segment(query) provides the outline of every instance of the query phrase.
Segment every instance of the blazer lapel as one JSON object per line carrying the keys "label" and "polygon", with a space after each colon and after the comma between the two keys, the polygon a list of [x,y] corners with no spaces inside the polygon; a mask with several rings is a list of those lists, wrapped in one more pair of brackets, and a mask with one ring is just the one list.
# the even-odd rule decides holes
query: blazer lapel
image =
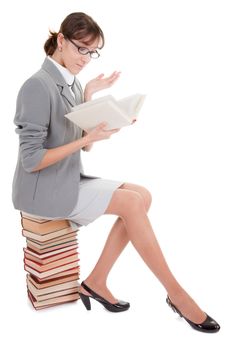
{"label": "blazer lapel", "polygon": [[67,84],[62,75],[54,64],[46,57],[43,63],[42,68],[44,70],[49,74],[54,81],[58,87],[61,94],[70,104],[73,108],[76,104],[75,100],[71,93]]}
{"label": "blazer lapel", "polygon": [[80,103],[84,102],[84,97],[82,89],[80,84],[77,80],[76,78],[75,78],[73,86],[73,91],[75,95],[76,100],[76,104],[80,104]]}
{"label": "blazer lapel", "polygon": [[76,104],[76,102],[73,96],[70,91],[69,87],[66,85],[62,87],[61,91],[61,95],[65,97],[72,106],[75,106]]}

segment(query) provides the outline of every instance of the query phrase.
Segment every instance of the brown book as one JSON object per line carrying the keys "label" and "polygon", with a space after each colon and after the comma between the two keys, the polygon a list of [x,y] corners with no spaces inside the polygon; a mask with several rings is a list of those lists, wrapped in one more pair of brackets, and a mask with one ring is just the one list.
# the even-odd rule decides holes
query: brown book
{"label": "brown book", "polygon": [[[42,252],[47,249],[51,249],[53,248],[57,249],[62,246],[70,246],[72,243],[72,245],[78,242],[77,241],[76,239],[74,240],[69,241],[71,242],[66,242],[58,244],[52,245],[47,246],[38,248],[41,252]],[[38,247],[33,244],[35,243],[30,242],[33,247],[36,248]],[[27,243],[29,243],[28,241]]]}
{"label": "brown book", "polygon": [[77,252],[76,253],[69,256],[52,262],[45,264],[40,264],[29,259],[25,258],[24,257],[24,262],[27,266],[31,267],[37,271],[39,272],[43,272],[65,265],[74,261],[79,261]]}
{"label": "brown book", "polygon": [[50,293],[45,295],[35,296],[30,289],[29,285],[28,287],[29,291],[30,291],[36,300],[37,301],[49,301],[49,299],[52,300],[57,297],[59,297],[72,294],[74,293],[78,293],[78,288],[69,288],[69,289],[56,292]]}
{"label": "brown book", "polygon": [[21,218],[25,217],[23,218],[27,218],[39,223],[47,222],[51,220],[50,219],[46,219],[41,217],[39,217],[33,214],[30,214],[22,211],[20,212]]}
{"label": "brown book", "polygon": [[[78,274],[78,277],[80,273],[80,267],[79,265],[75,267],[65,271],[60,272],[51,276],[41,278],[37,276],[30,274],[31,277],[35,279],[38,283],[43,283],[52,282],[52,283],[57,280],[61,278],[65,278],[71,276],[75,274]],[[78,278],[79,280],[79,276]]]}
{"label": "brown book", "polygon": [[64,296],[57,297],[52,299],[41,301],[37,301],[29,290],[27,290],[28,294],[28,296],[33,306],[36,310],[40,310],[41,309],[58,305],[69,302],[75,301],[79,299],[80,298],[78,293],[69,294]]}
{"label": "brown book", "polygon": [[22,234],[24,237],[33,239],[40,242],[45,242],[52,239],[57,238],[64,235],[75,232],[77,232],[77,230],[75,230],[70,226],[71,227],[64,228],[60,230],[52,232],[47,234],[41,235],[38,234],[24,229],[22,230]]}
{"label": "brown book", "polygon": [[69,256],[75,254],[77,254],[77,250],[75,249],[73,249],[68,251],[60,253],[61,254],[56,254],[46,258],[42,259],[35,256],[26,252],[24,252],[24,256],[25,258],[33,261],[39,264],[44,265],[58,260]]}
{"label": "brown book", "polygon": [[34,276],[30,274],[27,274],[26,278],[30,281],[37,290],[41,290],[51,287],[55,287],[61,285],[65,283],[76,283],[79,285],[81,284],[78,282],[79,278],[79,274],[77,273],[66,276],[55,278],[53,278],[47,281],[40,281]]}
{"label": "brown book", "polygon": [[52,247],[58,247],[63,244],[71,242],[76,243],[77,243],[77,239],[76,237],[72,237],[66,240],[63,240],[54,242],[47,244],[39,244],[29,239],[26,240],[26,242],[28,242],[34,246],[42,250],[43,249],[49,248]]}
{"label": "brown book", "polygon": [[29,219],[29,218],[22,217],[21,220],[22,227],[26,230],[37,234],[40,235],[48,234],[52,232],[61,230],[70,227],[70,223],[69,220],[51,220],[43,222],[37,222],[32,219],[34,218]]}
{"label": "brown book", "polygon": [[30,238],[27,238],[27,239],[30,243],[34,244],[38,247],[43,248],[56,245],[59,244],[65,243],[70,241],[75,240],[77,239],[77,235],[74,233],[70,234],[65,236],[67,237],[61,239],[59,238],[52,240],[51,240],[44,242],[39,242],[34,240]]}
{"label": "brown book", "polygon": [[65,239],[68,240],[68,238],[75,237],[77,237],[77,232],[75,231],[73,231],[69,233],[49,240],[43,241],[36,240],[32,238],[27,238],[31,241],[41,245],[47,244],[60,241],[65,240]]}
{"label": "brown book", "polygon": [[27,286],[30,286],[30,288],[29,288],[31,292],[34,296],[36,299],[38,295],[39,296],[45,295],[52,294],[59,291],[66,291],[70,289],[71,288],[79,288],[80,286],[79,282],[76,280],[70,281],[45,288],[41,289],[35,287],[35,286],[29,278],[28,276],[26,279]]}
{"label": "brown book", "polygon": [[75,286],[73,282],[64,284],[58,289],[55,288],[59,286],[57,286],[49,288],[46,288],[50,291],[43,293],[42,294],[40,289],[38,294],[38,291],[33,285],[30,281],[27,281],[27,287],[37,301],[39,301],[46,300],[65,295],[79,292],[79,287],[76,282]]}
{"label": "brown book", "polygon": [[72,240],[69,242],[60,244],[50,245],[46,247],[39,246],[33,242],[30,242],[28,239],[27,242],[27,246],[32,249],[34,250],[38,253],[43,253],[51,251],[62,248],[70,246],[77,243],[77,240]]}
{"label": "brown book", "polygon": [[70,246],[60,249],[55,250],[47,253],[41,254],[38,253],[28,247],[25,247],[23,248],[24,252],[25,252],[34,256],[40,259],[42,259],[50,257],[54,255],[74,249],[76,249],[78,248],[78,244],[73,244],[75,245]]}
{"label": "brown book", "polygon": [[43,217],[39,217],[33,214],[31,214],[24,212],[21,211],[20,214],[22,219],[23,217],[29,219],[38,223],[42,223],[47,222],[52,220],[53,221],[58,220],[56,221],[64,220],[68,220],[70,224],[70,226],[72,226],[74,230],[79,230],[80,226],[72,221],[71,221],[67,219],[48,219]]}
{"label": "brown book", "polygon": [[63,272],[72,268],[74,268],[78,266],[78,260],[75,261],[52,269],[46,270],[48,271],[41,272],[32,267],[27,265],[28,264],[24,264],[24,269],[28,272],[32,274],[41,279],[47,277],[52,276],[58,273]]}

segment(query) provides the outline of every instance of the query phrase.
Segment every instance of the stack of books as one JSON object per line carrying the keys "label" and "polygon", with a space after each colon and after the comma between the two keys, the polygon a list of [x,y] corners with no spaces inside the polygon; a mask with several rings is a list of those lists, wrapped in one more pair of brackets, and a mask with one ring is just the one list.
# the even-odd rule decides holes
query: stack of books
{"label": "stack of books", "polygon": [[36,310],[78,300],[79,298],[78,290],[80,285],[78,281],[80,273],[77,235],[78,230],[74,223],[73,224],[68,220],[47,220],[33,216],[21,211],[22,234],[26,239],[27,246],[23,248],[24,252],[24,268],[28,273],[26,277],[27,291],[30,301]]}

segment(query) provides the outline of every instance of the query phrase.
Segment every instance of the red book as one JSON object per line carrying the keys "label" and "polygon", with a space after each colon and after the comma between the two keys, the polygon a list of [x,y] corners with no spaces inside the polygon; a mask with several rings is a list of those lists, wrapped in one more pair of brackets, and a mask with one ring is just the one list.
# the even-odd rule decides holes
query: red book
{"label": "red book", "polygon": [[24,252],[25,252],[34,256],[38,258],[38,259],[42,259],[50,257],[54,255],[59,254],[63,252],[69,251],[73,249],[77,249],[78,248],[78,244],[73,244],[73,245],[52,251],[45,253],[38,253],[32,249],[28,247],[24,248],[26,247],[23,248]]}
{"label": "red book", "polygon": [[70,276],[74,274],[78,274],[79,276],[80,270],[80,266],[75,266],[77,267],[71,268],[70,269],[54,274],[54,275],[41,278],[41,277],[30,274],[30,276],[34,278],[39,283],[45,283],[53,281],[53,282],[57,280],[58,278],[62,278]]}
{"label": "red book", "polygon": [[42,264],[26,258],[24,258],[24,263],[28,266],[32,267],[34,269],[39,272],[47,271],[51,269],[53,269],[57,267],[62,266],[66,264],[70,263],[74,261],[79,261],[77,252],[64,258],[57,260],[51,262],[46,264]]}
{"label": "red book", "polygon": [[78,266],[78,260],[80,259],[77,259],[77,260],[67,264],[60,266],[41,272],[30,266],[28,266],[25,262],[24,267],[24,269],[28,272],[42,279],[43,278],[51,276],[56,274],[60,272],[63,272],[69,269],[74,268]]}
{"label": "red book", "polygon": [[70,250],[59,254],[55,254],[49,257],[45,258],[39,258],[32,254],[28,253],[25,250],[24,252],[24,256],[25,258],[35,262],[39,264],[44,265],[52,262],[55,261],[59,260],[66,257],[69,257],[70,255],[77,254],[77,250],[75,249]]}

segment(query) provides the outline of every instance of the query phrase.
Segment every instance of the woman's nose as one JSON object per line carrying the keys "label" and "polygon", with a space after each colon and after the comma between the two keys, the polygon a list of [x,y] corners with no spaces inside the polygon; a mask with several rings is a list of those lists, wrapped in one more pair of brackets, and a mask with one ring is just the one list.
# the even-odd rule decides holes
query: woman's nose
{"label": "woman's nose", "polygon": [[91,59],[90,55],[88,53],[87,55],[83,55],[81,58],[82,62],[84,63],[88,63]]}

